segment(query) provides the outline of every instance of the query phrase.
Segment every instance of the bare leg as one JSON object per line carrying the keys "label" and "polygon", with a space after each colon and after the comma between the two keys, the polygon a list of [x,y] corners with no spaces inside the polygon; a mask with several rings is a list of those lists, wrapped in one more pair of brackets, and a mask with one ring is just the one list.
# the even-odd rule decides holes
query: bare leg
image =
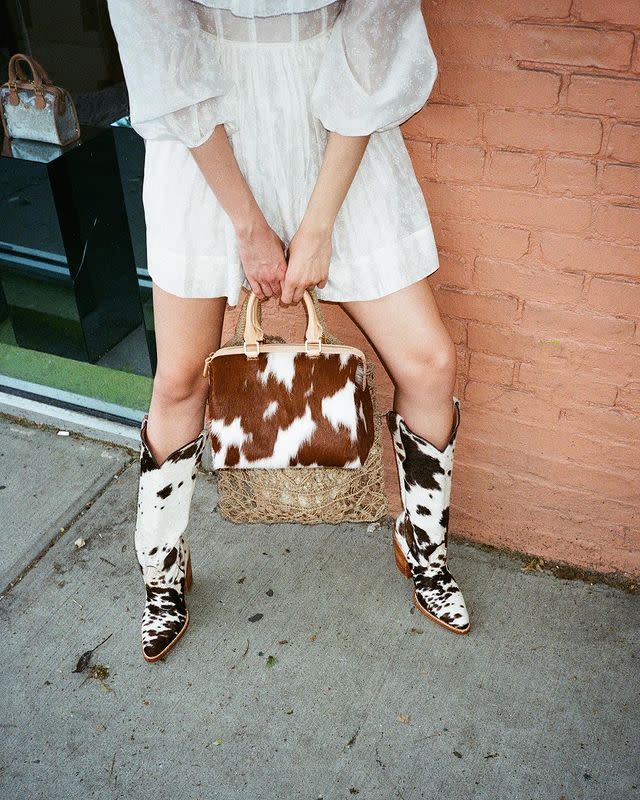
{"label": "bare leg", "polygon": [[170,294],[153,283],[153,302],[158,361],[148,415],[147,436],[152,453],[159,465],[176,449],[194,438],[202,431],[208,384],[202,373],[205,357],[219,347],[227,298],[223,297],[200,299],[183,298]]}
{"label": "bare leg", "polygon": [[452,429],[454,419],[453,398],[456,368],[456,353],[454,344],[443,323],[428,281],[425,278],[379,299],[339,303],[345,311],[363,331],[372,343],[395,385],[394,408],[405,420],[410,429],[430,442],[439,449],[444,449]]}

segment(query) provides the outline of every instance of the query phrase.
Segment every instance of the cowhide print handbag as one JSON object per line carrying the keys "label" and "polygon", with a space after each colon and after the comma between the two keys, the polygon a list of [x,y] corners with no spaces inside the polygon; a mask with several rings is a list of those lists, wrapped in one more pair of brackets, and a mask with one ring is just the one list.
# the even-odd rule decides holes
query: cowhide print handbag
{"label": "cowhide print handbag", "polygon": [[304,299],[308,320],[304,342],[292,343],[265,338],[261,324],[258,298],[252,291],[248,298],[242,344],[221,347],[207,357],[204,368],[209,384],[207,424],[211,446],[213,469],[246,468],[266,469],[334,467],[356,469],[365,463],[374,439],[373,401],[367,381],[367,365],[365,354],[356,347],[345,344],[330,344],[323,339],[324,332],[309,291],[305,291]]}

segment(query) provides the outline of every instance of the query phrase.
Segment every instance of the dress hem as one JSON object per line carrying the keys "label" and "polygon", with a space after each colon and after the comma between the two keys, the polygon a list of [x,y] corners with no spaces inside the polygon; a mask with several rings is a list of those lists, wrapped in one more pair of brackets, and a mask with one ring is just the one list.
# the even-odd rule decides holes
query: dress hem
{"label": "dress hem", "polygon": [[[316,288],[317,300],[332,302],[354,302],[378,299],[408,286],[435,272],[440,266],[431,228],[422,228],[386,247],[347,262],[335,261],[330,265],[329,280],[324,289]],[[213,299],[226,296],[228,305],[234,309],[240,301],[240,291],[243,287],[250,292],[250,286],[243,272],[236,273],[237,281],[230,280],[229,262],[225,259],[207,259],[207,270],[218,271],[222,286],[188,293],[179,285],[180,281],[172,282],[163,279],[174,270],[177,276],[184,276],[184,271],[176,268],[176,264],[187,263],[184,254],[174,254],[162,248],[163,259],[155,259],[149,254],[148,263],[165,263],[170,268],[162,271],[147,267],[149,275],[156,284],[166,292],[185,299]],[[368,287],[366,291],[352,291],[331,285],[332,269],[334,275],[339,272],[351,276],[351,285],[358,285],[358,281],[352,278],[360,272],[351,268],[359,264],[385,261],[390,251],[396,255],[396,262],[401,268],[393,273],[394,280],[388,278]],[[413,269],[407,266],[403,259],[398,258],[398,250],[411,245],[416,239],[424,245],[414,250]],[[237,271],[237,263],[233,266]],[[392,261],[386,262],[392,266]]]}

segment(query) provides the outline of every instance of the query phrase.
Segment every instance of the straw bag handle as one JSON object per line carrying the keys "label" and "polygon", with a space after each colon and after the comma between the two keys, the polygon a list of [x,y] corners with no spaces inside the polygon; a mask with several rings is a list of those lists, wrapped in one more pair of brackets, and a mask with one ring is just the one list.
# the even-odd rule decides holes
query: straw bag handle
{"label": "straw bag handle", "polygon": [[[252,290],[247,301],[246,317],[243,337],[245,351],[248,355],[248,347],[254,347],[257,355],[259,348],[258,342],[263,340],[264,335],[259,316],[259,308],[260,300]],[[323,328],[316,313],[316,309],[309,291],[305,290],[303,294],[303,299],[307,310],[308,322],[305,335],[305,346],[308,350],[309,344],[317,346],[318,351],[320,349],[323,335]]]}

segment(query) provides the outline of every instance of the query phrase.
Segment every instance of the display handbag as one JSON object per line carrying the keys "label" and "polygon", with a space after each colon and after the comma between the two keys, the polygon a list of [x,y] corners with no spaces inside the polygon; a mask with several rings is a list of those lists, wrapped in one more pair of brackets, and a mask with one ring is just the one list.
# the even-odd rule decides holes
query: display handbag
{"label": "display handbag", "polygon": [[[63,146],[77,140],[80,136],[80,128],[75,106],[68,92],[52,83],[43,67],[32,57],[19,53],[11,57],[8,67],[8,81],[0,87],[0,114],[5,135],[10,139],[25,139]],[[23,69],[25,63],[31,71],[31,78],[29,81]]]}
{"label": "display handbag", "polygon": [[382,463],[381,428],[374,387],[374,365],[359,348],[343,343],[327,332],[315,291],[305,291],[303,297],[308,319],[304,343],[287,343],[280,336],[265,335],[262,329],[260,300],[250,291],[241,308],[234,336],[205,359],[204,372],[209,382],[206,423],[209,434],[211,464],[218,477],[220,514],[234,521],[290,521],[301,522],[374,521],[388,511]]}

